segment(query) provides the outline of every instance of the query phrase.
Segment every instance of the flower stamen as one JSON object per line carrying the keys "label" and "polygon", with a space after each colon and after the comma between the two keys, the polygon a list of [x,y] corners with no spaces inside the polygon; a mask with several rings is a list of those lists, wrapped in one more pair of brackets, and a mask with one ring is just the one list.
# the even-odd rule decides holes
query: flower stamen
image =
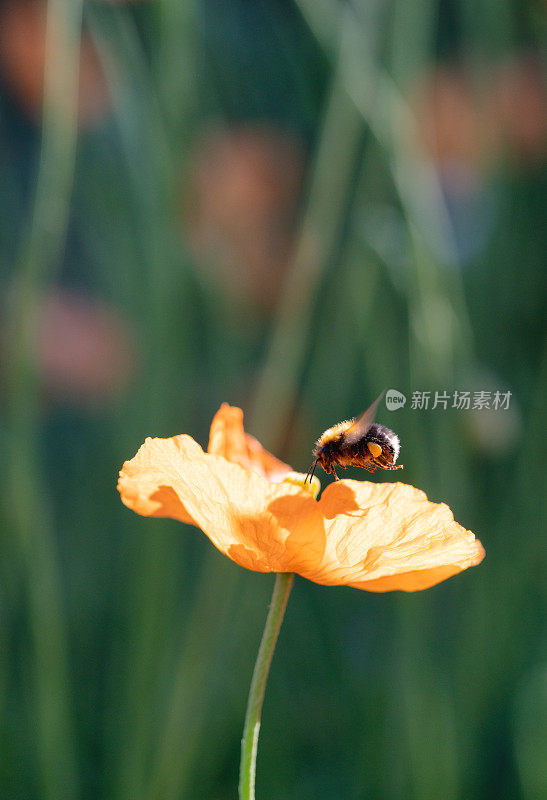
{"label": "flower stamen", "polygon": [[305,475],[302,473],[290,472],[285,475],[282,483],[287,483],[299,486],[312,495],[314,499],[316,499],[321,489],[321,483],[317,476],[313,476],[309,479],[309,475]]}

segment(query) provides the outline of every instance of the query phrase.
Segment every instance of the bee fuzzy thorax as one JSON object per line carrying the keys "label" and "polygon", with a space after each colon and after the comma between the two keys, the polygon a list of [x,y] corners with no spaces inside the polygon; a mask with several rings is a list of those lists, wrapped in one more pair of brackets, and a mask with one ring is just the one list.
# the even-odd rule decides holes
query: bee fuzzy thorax
{"label": "bee fuzzy thorax", "polygon": [[349,420],[343,421],[326,430],[319,438],[316,443],[314,450],[314,457],[318,451],[327,444],[333,442],[341,437],[349,427],[353,424],[354,420]]}

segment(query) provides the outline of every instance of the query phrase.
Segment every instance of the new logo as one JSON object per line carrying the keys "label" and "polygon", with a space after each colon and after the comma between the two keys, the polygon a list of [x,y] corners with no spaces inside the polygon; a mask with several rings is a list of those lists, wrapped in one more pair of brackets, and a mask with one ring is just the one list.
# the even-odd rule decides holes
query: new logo
{"label": "new logo", "polygon": [[389,389],[386,393],[386,399],[385,397],[386,406],[388,410],[393,411],[403,408],[406,402],[406,396],[397,390],[393,389]]}

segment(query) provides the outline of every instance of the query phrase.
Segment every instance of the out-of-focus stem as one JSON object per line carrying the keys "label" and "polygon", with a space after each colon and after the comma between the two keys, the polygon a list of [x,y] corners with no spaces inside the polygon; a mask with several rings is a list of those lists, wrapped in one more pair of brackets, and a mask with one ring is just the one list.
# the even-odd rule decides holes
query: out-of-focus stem
{"label": "out-of-focus stem", "polygon": [[46,48],[41,150],[32,215],[21,250],[20,263],[13,283],[7,326],[12,345],[8,386],[7,453],[8,477],[6,483],[12,531],[20,549],[28,597],[30,626],[32,636],[36,698],[37,740],[42,769],[43,796],[49,800],[67,800],[78,796],[73,734],[69,704],[66,629],[61,598],[61,583],[52,523],[42,487],[37,444],[39,431],[34,357],[35,327],[41,293],[56,270],[63,249],[68,222],[76,148],[78,93],[82,0],[49,0],[47,11]]}
{"label": "out-of-focus stem", "polygon": [[[344,57],[342,41],[325,110],[303,217],[266,357],[258,382],[251,413],[249,426],[268,447],[276,449],[275,437],[279,434],[290,413],[306,352],[309,346],[310,326],[313,305],[323,272],[335,256],[347,210],[347,199],[352,187],[364,124],[362,118],[347,95],[342,78],[342,66]],[[270,400],[275,395],[275,404]]]}

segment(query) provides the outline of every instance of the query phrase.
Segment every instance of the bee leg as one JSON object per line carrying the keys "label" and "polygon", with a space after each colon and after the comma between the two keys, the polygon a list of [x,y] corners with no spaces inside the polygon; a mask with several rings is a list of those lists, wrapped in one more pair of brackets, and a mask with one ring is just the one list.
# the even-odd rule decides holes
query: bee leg
{"label": "bee leg", "polygon": [[335,471],[334,467],[332,467],[332,472],[334,475],[336,481],[340,480],[337,475]]}

